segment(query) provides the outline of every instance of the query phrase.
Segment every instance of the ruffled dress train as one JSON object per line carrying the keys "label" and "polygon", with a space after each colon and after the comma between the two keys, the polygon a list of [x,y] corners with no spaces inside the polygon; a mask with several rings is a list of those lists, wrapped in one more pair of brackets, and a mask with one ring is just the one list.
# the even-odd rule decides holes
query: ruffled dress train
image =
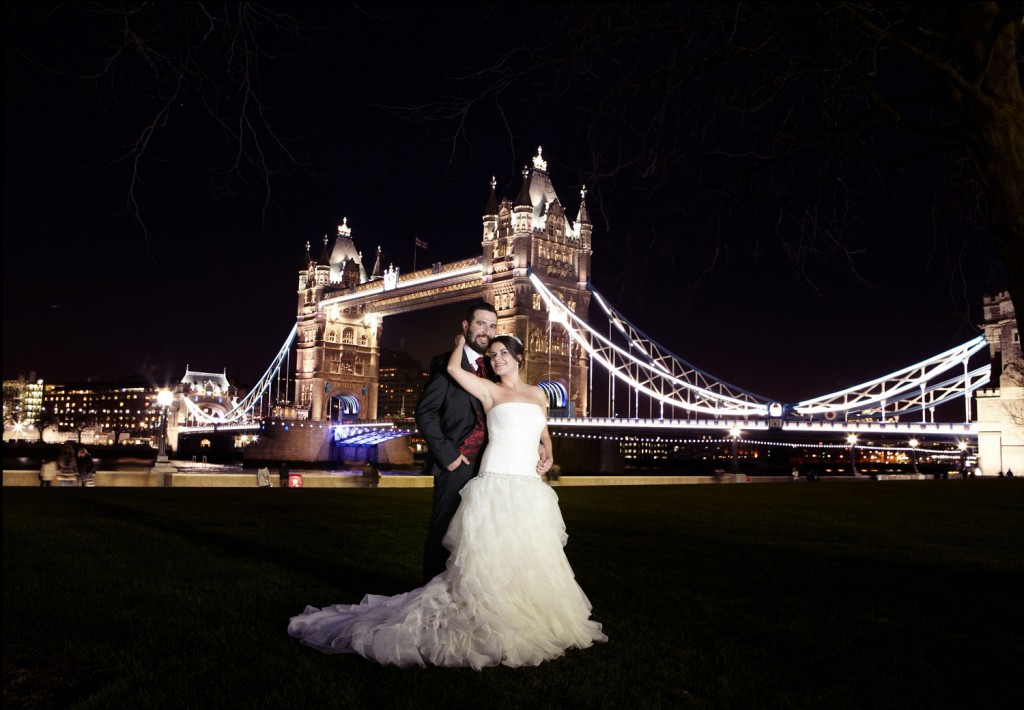
{"label": "ruffled dress train", "polygon": [[462,501],[443,542],[451,552],[446,571],[416,590],[390,597],[367,594],[359,604],[308,608],[289,622],[288,633],[303,643],[326,653],[356,653],[381,664],[485,667],[494,665],[531,666],[561,656],[569,648],[585,648],[606,639],[600,623],[590,619],[591,604],[576,581],[563,549],[568,539],[555,492],[536,474],[537,444],[545,421],[541,408],[531,403],[505,403],[492,408],[487,417],[489,440],[482,459],[480,473],[462,489]]}

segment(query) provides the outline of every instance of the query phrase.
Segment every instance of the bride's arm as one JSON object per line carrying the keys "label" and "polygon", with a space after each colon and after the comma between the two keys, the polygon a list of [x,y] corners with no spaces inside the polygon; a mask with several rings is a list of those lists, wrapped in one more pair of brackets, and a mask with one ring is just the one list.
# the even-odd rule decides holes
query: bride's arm
{"label": "bride's arm", "polygon": [[459,334],[455,340],[455,347],[450,355],[447,367],[447,372],[464,390],[481,402],[486,413],[493,407],[493,398],[490,389],[496,386],[487,379],[478,376],[463,369],[462,363],[465,341],[464,334]]}
{"label": "bride's arm", "polygon": [[[552,442],[546,423],[542,429],[538,451],[537,473],[540,475],[547,473],[551,468],[553,464]],[[543,411],[546,421],[548,413],[548,401],[546,393],[542,389],[538,388],[537,402]]]}

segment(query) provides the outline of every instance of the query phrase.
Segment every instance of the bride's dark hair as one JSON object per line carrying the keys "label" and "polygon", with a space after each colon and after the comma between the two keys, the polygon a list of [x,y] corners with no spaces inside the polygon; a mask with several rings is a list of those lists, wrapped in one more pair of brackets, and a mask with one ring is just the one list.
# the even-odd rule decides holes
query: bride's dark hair
{"label": "bride's dark hair", "polygon": [[525,360],[525,349],[523,343],[518,337],[508,334],[504,334],[493,337],[491,341],[488,349],[496,343],[504,344],[509,353],[517,360],[519,369],[521,369]]}

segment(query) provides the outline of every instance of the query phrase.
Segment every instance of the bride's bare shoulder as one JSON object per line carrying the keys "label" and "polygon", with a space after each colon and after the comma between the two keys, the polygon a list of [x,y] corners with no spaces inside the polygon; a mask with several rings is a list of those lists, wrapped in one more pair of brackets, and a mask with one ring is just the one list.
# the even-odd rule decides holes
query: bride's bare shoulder
{"label": "bride's bare shoulder", "polygon": [[538,385],[532,388],[531,394],[534,402],[546,410],[548,403],[548,397],[546,391]]}

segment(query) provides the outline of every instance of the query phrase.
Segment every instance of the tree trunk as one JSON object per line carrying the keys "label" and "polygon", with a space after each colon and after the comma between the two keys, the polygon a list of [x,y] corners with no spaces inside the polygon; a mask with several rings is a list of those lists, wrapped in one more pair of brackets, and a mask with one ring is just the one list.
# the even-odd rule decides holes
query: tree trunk
{"label": "tree trunk", "polygon": [[1016,55],[1020,32],[1019,18],[997,26],[998,8],[994,3],[967,3],[964,24],[965,36],[976,71],[973,77],[984,98],[976,100],[968,93],[963,96],[963,122],[967,143],[975,161],[989,201],[992,236],[1003,263],[1008,292],[1014,305],[1019,333],[1024,319],[1024,98]]}

